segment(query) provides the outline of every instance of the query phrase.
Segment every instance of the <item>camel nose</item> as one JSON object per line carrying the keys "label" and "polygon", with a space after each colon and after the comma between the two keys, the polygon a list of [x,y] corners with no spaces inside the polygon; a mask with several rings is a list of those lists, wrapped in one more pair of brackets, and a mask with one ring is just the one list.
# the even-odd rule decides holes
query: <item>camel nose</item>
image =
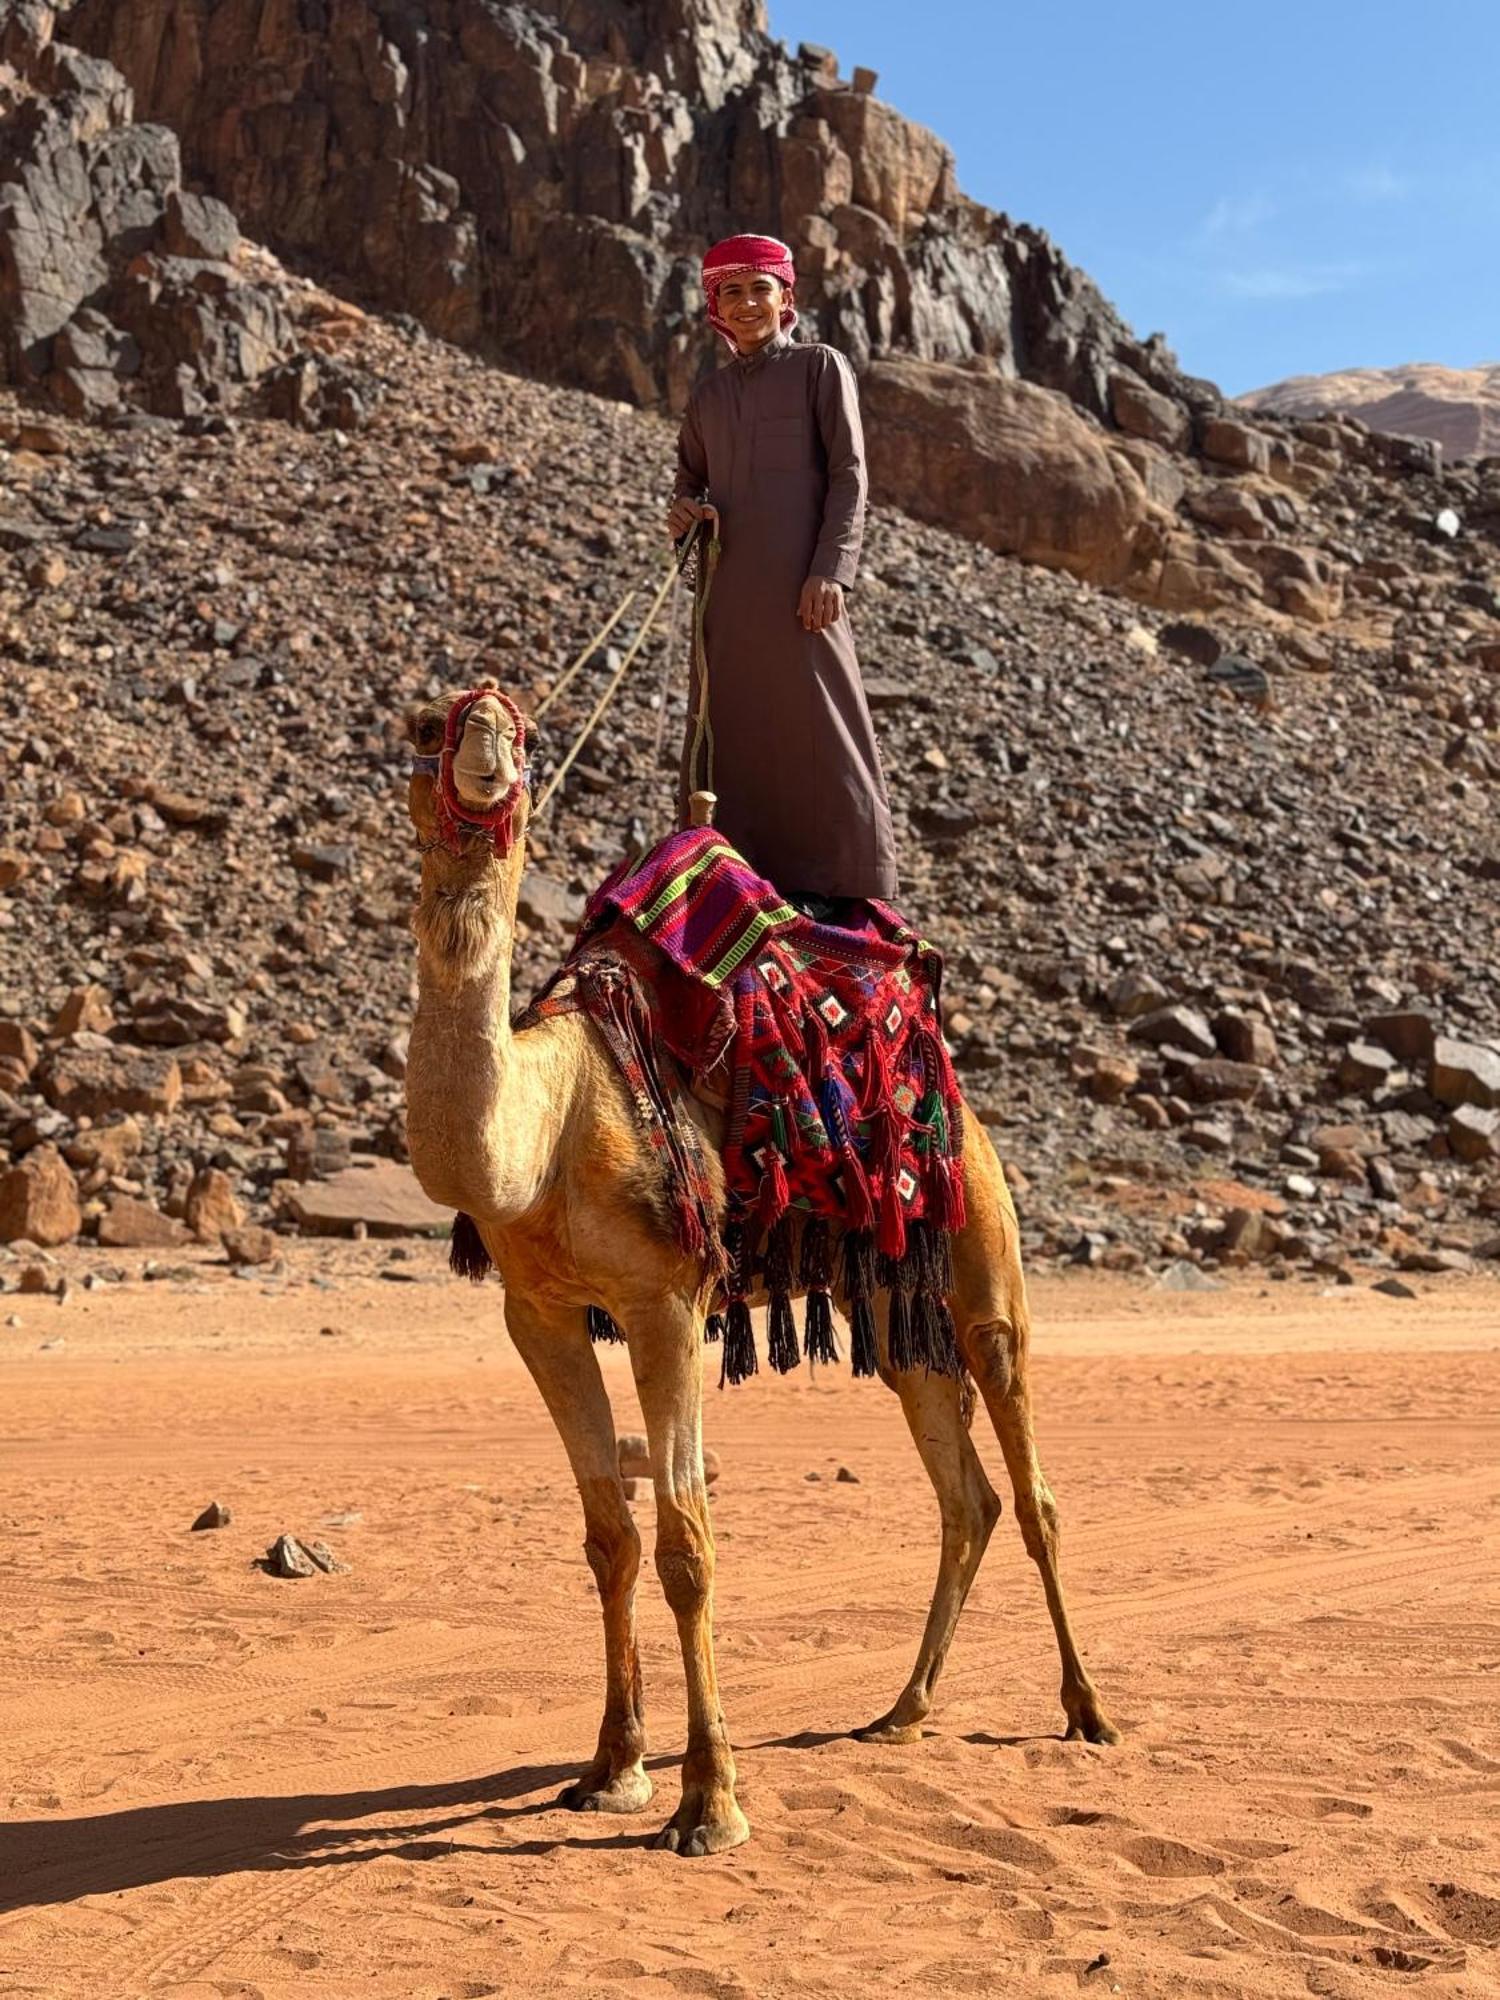
{"label": "camel nose", "polygon": [[511,720],[498,701],[488,695],[475,702],[465,718],[463,734],[454,758],[453,777],[459,796],[476,805],[487,805],[496,793],[508,790],[517,776]]}

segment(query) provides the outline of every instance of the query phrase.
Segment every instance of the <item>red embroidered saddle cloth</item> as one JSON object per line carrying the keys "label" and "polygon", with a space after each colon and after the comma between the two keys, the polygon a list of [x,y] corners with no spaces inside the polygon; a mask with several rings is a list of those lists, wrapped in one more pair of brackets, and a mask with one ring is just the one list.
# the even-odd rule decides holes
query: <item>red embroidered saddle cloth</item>
{"label": "red embroidered saddle cloth", "polygon": [[[818,923],[793,909],[711,828],[677,833],[602,884],[589,903],[570,956],[526,1018],[582,1008],[600,1025],[668,1173],[684,1245],[718,1262],[731,1308],[762,1268],[773,1296],[791,1287],[786,1222],[800,1226],[804,1285],[832,1289],[823,1237],[830,1231],[845,1238],[844,1295],[854,1301],[882,1288],[936,1301],[948,1290],[946,1238],[965,1220],[958,1083],[940,1030],[941,955],[893,910],[877,901],[856,905],[840,927]],[[692,1122],[681,1117],[672,1062],[728,1104],[728,1127],[723,1152],[730,1211],[716,1216]],[[918,1356],[940,1366],[935,1333]]]}

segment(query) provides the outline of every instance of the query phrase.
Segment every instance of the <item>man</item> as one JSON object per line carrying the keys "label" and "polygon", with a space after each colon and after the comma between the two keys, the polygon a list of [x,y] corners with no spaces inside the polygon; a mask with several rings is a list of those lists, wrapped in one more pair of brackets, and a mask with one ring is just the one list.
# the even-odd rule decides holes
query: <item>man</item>
{"label": "man", "polygon": [[694,755],[699,696],[695,666],[682,790],[712,789],[718,796],[716,823],[728,840],[787,896],[826,918],[837,899],[892,898],[897,890],[894,838],[886,792],[844,595],[854,583],[863,530],[867,483],[855,381],[848,362],[828,345],[793,342],[795,279],[791,251],[773,237],[736,236],[711,249],[702,266],[710,321],[733,349],[733,360],[694,390],[682,423],[669,531],[676,540],[703,517],[718,528],[722,550],[707,604],[705,630],[712,768],[707,765],[707,734]]}

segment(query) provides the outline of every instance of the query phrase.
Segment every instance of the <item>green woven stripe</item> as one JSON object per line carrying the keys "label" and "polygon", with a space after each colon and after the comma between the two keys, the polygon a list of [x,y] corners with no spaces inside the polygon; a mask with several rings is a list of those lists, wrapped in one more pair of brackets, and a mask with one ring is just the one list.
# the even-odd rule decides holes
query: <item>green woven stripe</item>
{"label": "green woven stripe", "polygon": [[684,895],[693,881],[710,867],[717,857],[710,849],[666,884],[652,904],[643,911],[635,914],[633,920],[637,927],[643,930],[648,929],[672,903]]}
{"label": "green woven stripe", "polygon": [[744,933],[722,960],[704,977],[711,988],[721,985],[738,967],[769,930],[797,920],[797,912],[784,904],[769,911],[757,912]]}

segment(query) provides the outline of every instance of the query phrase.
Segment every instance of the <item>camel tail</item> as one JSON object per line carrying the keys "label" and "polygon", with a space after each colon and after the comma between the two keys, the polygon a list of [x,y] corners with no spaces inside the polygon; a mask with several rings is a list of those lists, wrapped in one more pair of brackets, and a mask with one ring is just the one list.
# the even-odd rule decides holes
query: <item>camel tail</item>
{"label": "camel tail", "polygon": [[450,1246],[450,1268],[456,1276],[465,1277],[477,1284],[484,1281],[492,1267],[492,1261],[473,1218],[463,1212],[457,1212],[453,1225]]}

